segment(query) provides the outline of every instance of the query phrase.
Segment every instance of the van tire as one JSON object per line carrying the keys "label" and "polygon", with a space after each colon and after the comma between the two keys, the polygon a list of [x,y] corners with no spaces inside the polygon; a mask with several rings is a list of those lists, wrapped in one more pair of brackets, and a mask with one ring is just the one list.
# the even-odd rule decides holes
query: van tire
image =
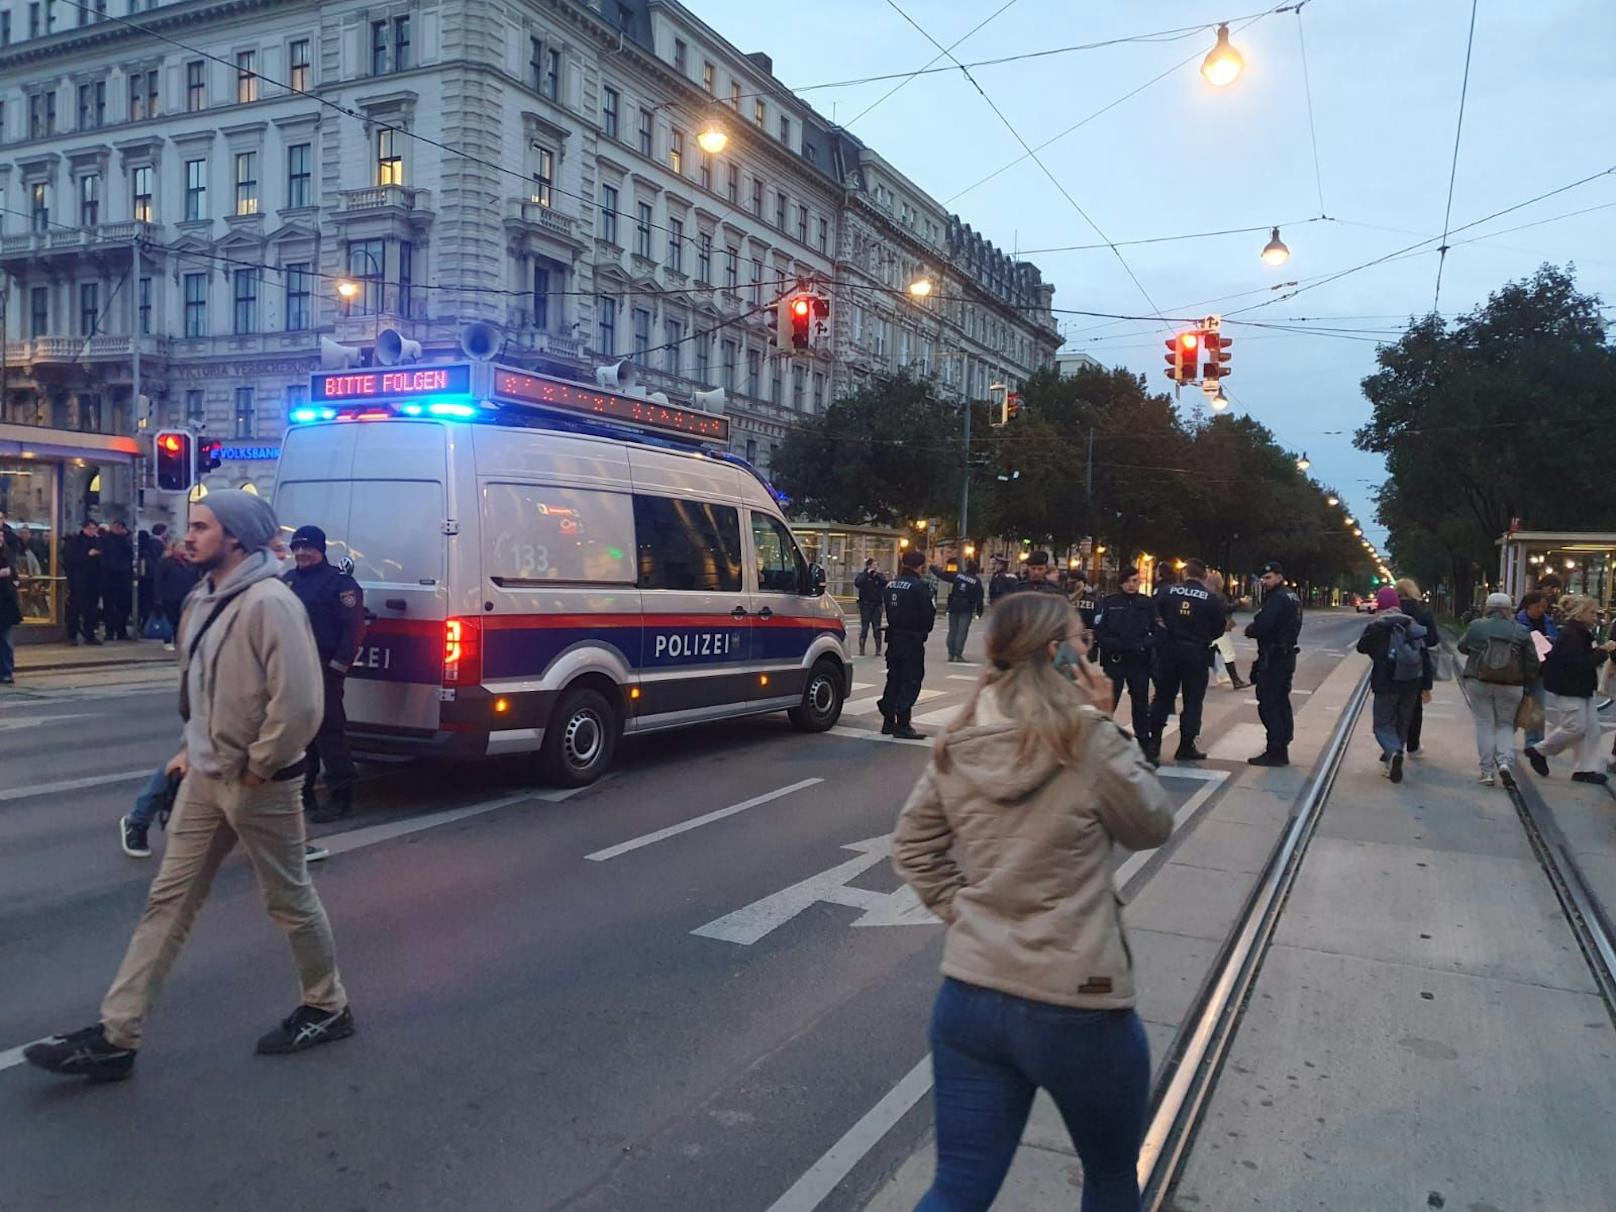
{"label": "van tire", "polygon": [[837,723],[843,710],[846,692],[841,667],[829,660],[821,660],[812,667],[801,705],[788,710],[788,718],[798,730],[810,733],[826,732]]}
{"label": "van tire", "polygon": [[604,695],[589,687],[579,687],[563,692],[546,728],[541,755],[541,768],[547,783],[561,787],[584,787],[596,781],[611,767],[621,729],[621,716]]}

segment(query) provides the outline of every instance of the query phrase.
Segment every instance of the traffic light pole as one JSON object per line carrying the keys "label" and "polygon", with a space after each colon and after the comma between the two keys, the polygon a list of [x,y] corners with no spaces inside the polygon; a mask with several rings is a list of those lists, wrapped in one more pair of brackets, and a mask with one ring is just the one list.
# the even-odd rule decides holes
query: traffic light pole
{"label": "traffic light pole", "polygon": [[972,413],[974,409],[973,401],[966,395],[963,399],[964,414],[963,433],[964,456],[959,527],[959,536],[962,554],[969,534],[969,518],[971,431]]}
{"label": "traffic light pole", "polygon": [[[141,378],[140,301],[141,248],[138,234],[132,242],[132,264],[131,277],[135,286],[130,300],[131,368],[131,415],[136,437],[140,437],[149,426],[148,419],[141,415],[142,383]],[[141,623],[142,615],[140,566],[141,556],[141,507],[144,471],[144,461],[138,454],[132,465],[131,527],[133,540],[133,584],[132,605],[137,642],[142,636]]]}

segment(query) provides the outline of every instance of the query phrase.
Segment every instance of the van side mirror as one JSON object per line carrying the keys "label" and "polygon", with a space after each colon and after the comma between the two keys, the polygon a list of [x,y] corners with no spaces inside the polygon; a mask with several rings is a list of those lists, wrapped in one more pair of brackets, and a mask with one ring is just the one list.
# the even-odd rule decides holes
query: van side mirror
{"label": "van side mirror", "polygon": [[810,595],[819,597],[825,593],[827,582],[827,576],[825,568],[817,563],[810,566],[809,573]]}

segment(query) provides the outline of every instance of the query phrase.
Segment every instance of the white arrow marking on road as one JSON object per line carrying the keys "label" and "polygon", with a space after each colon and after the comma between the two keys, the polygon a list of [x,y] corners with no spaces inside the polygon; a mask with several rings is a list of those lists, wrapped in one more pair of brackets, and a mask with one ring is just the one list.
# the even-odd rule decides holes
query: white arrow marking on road
{"label": "white arrow marking on road", "polygon": [[885,835],[846,845],[842,848],[859,852],[856,857],[691,931],[696,935],[749,946],[820,901],[865,911],[855,925],[894,925],[941,924],[920,906],[907,885],[890,894],[849,887],[848,882],[884,861],[891,853],[891,837]]}
{"label": "white arrow marking on road", "polygon": [[[850,715],[873,714],[877,712],[880,696],[851,701],[844,704],[843,715]],[[917,702],[923,702],[942,696],[945,692],[937,690],[924,689],[919,692]]]}
{"label": "white arrow marking on road", "polygon": [[823,782],[822,778],[812,777],[741,802],[586,855],[586,860],[605,861],[627,853],[775,800]]}

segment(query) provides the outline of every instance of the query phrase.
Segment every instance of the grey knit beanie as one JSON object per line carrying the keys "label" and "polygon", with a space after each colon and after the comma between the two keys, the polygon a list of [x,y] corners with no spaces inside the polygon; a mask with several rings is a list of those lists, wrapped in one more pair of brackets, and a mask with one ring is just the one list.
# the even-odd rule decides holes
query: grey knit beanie
{"label": "grey knit beanie", "polygon": [[267,548],[279,529],[274,510],[263,497],[241,490],[223,489],[211,492],[199,503],[212,511],[225,531],[235,538],[249,552]]}

